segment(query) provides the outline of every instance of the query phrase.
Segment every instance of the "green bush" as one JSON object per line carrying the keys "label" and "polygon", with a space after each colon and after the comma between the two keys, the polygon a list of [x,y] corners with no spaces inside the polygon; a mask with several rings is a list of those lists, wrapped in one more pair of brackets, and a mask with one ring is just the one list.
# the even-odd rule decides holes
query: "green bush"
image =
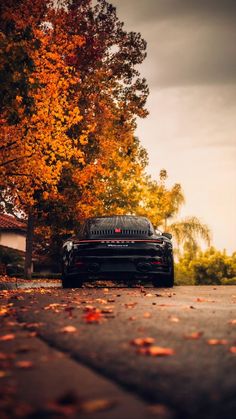
{"label": "green bush", "polygon": [[225,251],[219,251],[212,247],[203,252],[199,249],[193,252],[190,246],[186,246],[176,266],[176,284],[187,285],[193,284],[200,285],[218,285],[222,284],[227,285],[236,284],[235,280],[236,276],[236,252],[231,255],[233,256],[228,256]]}
{"label": "green bush", "polygon": [[6,265],[18,265],[23,266],[23,259],[22,257],[17,250],[11,249],[5,248],[7,247],[0,246],[0,263]]}
{"label": "green bush", "polygon": [[236,276],[232,278],[222,278],[221,283],[223,285],[236,285]]}

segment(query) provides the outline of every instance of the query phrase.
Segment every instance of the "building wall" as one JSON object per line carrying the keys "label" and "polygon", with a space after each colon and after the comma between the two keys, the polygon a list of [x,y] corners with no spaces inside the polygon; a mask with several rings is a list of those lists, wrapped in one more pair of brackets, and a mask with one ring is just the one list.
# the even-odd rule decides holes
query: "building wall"
{"label": "building wall", "polygon": [[22,250],[20,251],[25,251],[26,245],[26,238],[24,234],[23,233],[5,232],[0,232],[0,245],[6,246],[13,249]]}

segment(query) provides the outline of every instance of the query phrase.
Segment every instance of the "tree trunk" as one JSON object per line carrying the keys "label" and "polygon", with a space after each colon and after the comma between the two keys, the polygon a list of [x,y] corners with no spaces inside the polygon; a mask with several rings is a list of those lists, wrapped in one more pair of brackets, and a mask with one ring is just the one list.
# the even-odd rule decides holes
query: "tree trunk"
{"label": "tree trunk", "polygon": [[32,271],[32,256],[33,244],[34,224],[34,217],[32,208],[29,209],[27,227],[26,246],[25,264],[24,269],[24,275],[26,279],[31,279]]}
{"label": "tree trunk", "polygon": [[167,230],[167,217],[165,217],[164,222],[164,232],[168,231]]}

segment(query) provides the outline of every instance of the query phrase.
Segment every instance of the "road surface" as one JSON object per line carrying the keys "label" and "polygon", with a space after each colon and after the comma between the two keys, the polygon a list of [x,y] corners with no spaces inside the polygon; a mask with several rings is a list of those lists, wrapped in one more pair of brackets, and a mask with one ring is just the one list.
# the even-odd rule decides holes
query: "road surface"
{"label": "road surface", "polygon": [[[67,290],[59,289],[27,289],[1,292],[1,298],[3,327],[0,334],[0,385],[3,392],[0,409],[11,417],[48,418],[68,417],[112,419],[150,418],[169,419],[232,419],[236,417],[236,286],[179,286],[172,289],[136,288],[88,288]],[[6,340],[6,335],[14,335]],[[2,354],[8,354],[6,360]]]}

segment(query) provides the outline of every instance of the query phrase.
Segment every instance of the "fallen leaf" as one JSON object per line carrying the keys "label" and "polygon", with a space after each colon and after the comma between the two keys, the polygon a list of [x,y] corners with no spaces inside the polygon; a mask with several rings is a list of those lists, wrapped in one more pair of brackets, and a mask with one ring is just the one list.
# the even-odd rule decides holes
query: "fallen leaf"
{"label": "fallen leaf", "polygon": [[116,403],[114,400],[100,399],[95,399],[93,400],[85,401],[80,404],[80,410],[81,408],[82,412],[89,413],[97,412],[106,410],[110,409],[116,405]]}
{"label": "fallen leaf", "polygon": [[149,293],[148,293],[144,296],[147,297],[153,297],[153,294]]}
{"label": "fallen leaf", "polygon": [[61,332],[66,333],[73,333],[77,331],[77,328],[71,325],[67,325],[69,326],[66,326],[60,329]]}
{"label": "fallen leaf", "polygon": [[236,346],[231,346],[229,349],[230,352],[234,354],[236,354]]}
{"label": "fallen leaf", "polygon": [[7,376],[8,375],[6,371],[0,370],[0,378],[3,378]]}
{"label": "fallen leaf", "polygon": [[152,405],[148,406],[148,410],[152,415],[156,415],[158,418],[159,419],[174,419],[175,417],[175,415],[173,411],[168,407],[162,404],[154,404],[156,405]]}
{"label": "fallen leaf", "polygon": [[184,336],[185,339],[196,340],[203,336],[203,332],[192,332],[192,333],[185,335]]}
{"label": "fallen leaf", "polygon": [[125,308],[129,308],[127,309],[134,308],[137,304],[137,302],[129,302],[131,303],[126,303],[124,304]]}
{"label": "fallen leaf", "polygon": [[32,368],[34,366],[33,362],[25,360],[25,361],[23,360],[21,361],[17,361],[15,364],[15,365],[17,368],[26,369]]}
{"label": "fallen leaf", "polygon": [[103,316],[101,312],[97,310],[95,311],[90,311],[86,313],[83,317],[86,323],[100,323],[103,318]]}
{"label": "fallen leaf", "polygon": [[225,345],[229,342],[227,340],[223,339],[211,339],[207,340],[208,345],[213,345],[211,346],[218,345]]}
{"label": "fallen leaf", "polygon": [[61,397],[55,401],[51,402],[48,403],[47,406],[53,414],[55,414],[60,417],[62,416],[65,417],[73,416],[74,415],[78,412],[79,408],[79,400],[76,394],[72,392],[68,392]]}
{"label": "fallen leaf", "polygon": [[146,346],[150,345],[154,343],[155,339],[151,337],[147,337],[145,338],[136,338],[130,341],[130,345],[131,344],[135,346]]}
{"label": "fallen leaf", "polygon": [[151,314],[149,312],[145,312],[143,315],[144,318],[151,318]]}
{"label": "fallen leaf", "polygon": [[140,348],[137,352],[143,355],[149,355],[154,357],[157,356],[170,356],[176,353],[175,352],[172,348],[171,348],[156,346],[149,346],[151,347],[144,348]]}
{"label": "fallen leaf", "polygon": [[108,302],[113,302],[108,300],[110,299],[107,300],[99,298],[98,297],[95,301],[99,303],[100,304],[106,304]]}
{"label": "fallen leaf", "polygon": [[7,334],[0,337],[1,342],[2,341],[9,341],[15,339],[15,335],[13,334]]}
{"label": "fallen leaf", "polygon": [[228,323],[232,325],[236,325],[236,319],[231,319],[233,320],[229,320]]}
{"label": "fallen leaf", "polygon": [[171,322],[178,323],[179,322],[179,318],[174,316],[170,316],[169,319]]}
{"label": "fallen leaf", "polygon": [[57,303],[53,303],[51,304],[50,304],[44,307],[44,310],[47,310],[52,309],[59,306],[59,304]]}
{"label": "fallen leaf", "polygon": [[203,298],[198,298],[194,301],[199,302],[210,302],[214,303],[216,301],[212,300],[211,300]]}
{"label": "fallen leaf", "polygon": [[113,312],[113,308],[106,306],[108,307],[104,307],[101,311],[101,313],[106,314],[112,314]]}
{"label": "fallen leaf", "polygon": [[3,306],[1,307],[0,308],[0,316],[3,316],[8,313],[8,310],[7,306]]}
{"label": "fallen leaf", "polygon": [[12,321],[9,321],[5,324],[10,327],[18,326],[20,325],[16,322]]}

